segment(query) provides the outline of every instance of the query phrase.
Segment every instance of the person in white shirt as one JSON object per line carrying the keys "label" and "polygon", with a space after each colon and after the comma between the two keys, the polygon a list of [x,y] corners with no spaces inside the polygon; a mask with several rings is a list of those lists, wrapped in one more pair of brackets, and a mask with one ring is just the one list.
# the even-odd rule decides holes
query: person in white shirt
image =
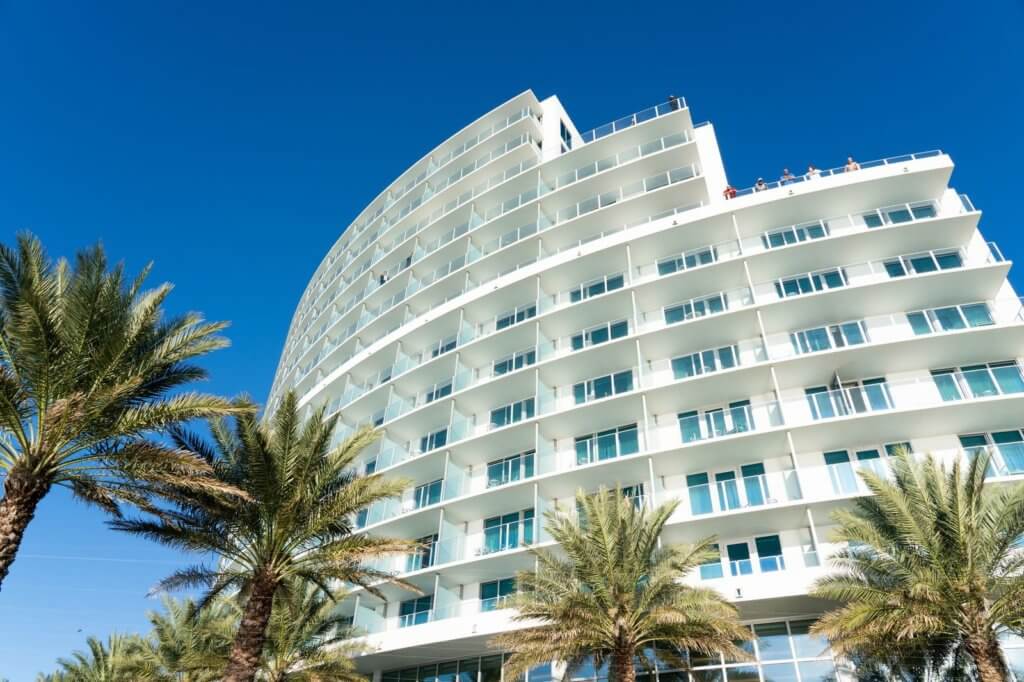
{"label": "person in white shirt", "polygon": [[813,164],[809,164],[808,169],[805,175],[805,179],[808,180],[814,179],[820,177],[820,172]]}
{"label": "person in white shirt", "polygon": [[768,187],[763,178],[758,178],[758,179],[754,187],[754,192],[758,192],[766,190]]}

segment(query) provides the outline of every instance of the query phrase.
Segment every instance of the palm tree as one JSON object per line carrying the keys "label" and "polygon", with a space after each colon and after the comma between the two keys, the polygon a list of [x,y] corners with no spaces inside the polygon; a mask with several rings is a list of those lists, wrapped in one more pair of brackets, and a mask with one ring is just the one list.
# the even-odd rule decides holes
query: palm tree
{"label": "palm tree", "polygon": [[0,244],[0,475],[3,479],[3,496],[0,500],[0,585],[8,574],[26,530],[41,500],[56,486],[68,487],[78,498],[117,515],[123,502],[145,505],[151,495],[166,492],[168,484],[202,484],[209,467],[192,455],[157,442],[152,436],[186,420],[223,414],[239,409],[221,399],[200,394],[172,392],[207,375],[190,361],[228,344],[219,334],[226,324],[205,322],[195,313],[164,320],[162,306],[172,287],[168,283],[147,291],[141,289],[149,269],[129,280],[121,263],[110,269],[100,245],[80,252],[74,264],[50,261],[36,237],[19,235],[16,249]]}
{"label": "palm tree", "polygon": [[671,502],[650,511],[640,509],[622,495],[603,488],[596,495],[576,494],[580,520],[558,512],[547,513],[549,533],[560,545],[565,558],[552,551],[537,549],[537,573],[524,572],[518,576],[519,592],[511,601],[518,621],[540,624],[496,636],[493,645],[513,652],[505,665],[505,679],[517,679],[531,667],[553,660],[566,661],[570,673],[592,655],[596,666],[609,662],[611,678],[618,682],[635,681],[634,659],[655,645],[662,660],[677,667],[686,668],[685,650],[709,654],[721,651],[740,660],[746,656],[733,642],[749,638],[749,632],[740,625],[735,609],[713,590],[688,586],[679,581],[708,559],[713,539],[706,539],[691,546],[661,546],[659,539],[665,524],[678,504]]}
{"label": "palm tree", "polygon": [[59,671],[50,675],[41,676],[42,682],[121,682],[132,679],[131,666],[133,660],[142,644],[138,637],[114,634],[109,636],[106,643],[94,637],[87,637],[88,651],[75,651],[70,659],[62,658],[58,659]]}
{"label": "palm tree", "polygon": [[998,638],[1003,631],[1024,632],[1024,557],[1019,544],[1024,533],[1024,487],[986,489],[987,454],[974,456],[964,472],[957,461],[949,470],[930,457],[916,464],[907,453],[899,453],[894,461],[892,482],[865,471],[861,474],[874,495],[857,500],[853,509],[836,513],[836,539],[850,544],[832,557],[836,572],[818,581],[814,591],[819,596],[845,603],[822,617],[814,629],[829,639],[838,654],[869,657],[875,652],[889,652],[898,658],[912,658],[927,652],[934,670],[959,653],[968,658],[980,682],[1005,681],[1008,675]]}
{"label": "palm tree", "polygon": [[217,599],[200,612],[191,599],[177,600],[165,597],[163,601],[164,612],[149,612],[148,617],[153,627],[131,664],[133,678],[150,682],[217,682],[226,664],[233,637],[238,625],[240,611],[233,601],[228,599]]}
{"label": "palm tree", "polygon": [[418,546],[408,541],[354,533],[353,523],[356,513],[377,501],[398,495],[407,483],[383,478],[378,475],[363,476],[353,472],[356,457],[377,437],[373,429],[363,428],[335,448],[330,445],[336,417],[326,418],[322,407],[302,426],[295,396],[290,392],[272,419],[262,423],[252,413],[236,416],[233,430],[225,419],[211,421],[212,445],[178,429],[173,436],[178,446],[199,453],[213,468],[221,482],[246,492],[246,500],[236,501],[201,491],[186,491],[173,507],[154,519],[114,520],[112,526],[180,549],[215,553],[220,559],[215,567],[200,565],[173,573],[157,587],[162,590],[204,586],[208,589],[198,606],[201,610],[216,596],[238,590],[244,606],[223,679],[229,682],[252,681],[259,666],[275,596],[288,581],[306,580],[330,598],[336,598],[334,582],[343,581],[373,589],[373,582],[392,579],[392,575],[366,565],[381,555],[410,552]]}
{"label": "palm tree", "polygon": [[356,671],[350,658],[361,649],[346,642],[354,633],[352,626],[338,611],[337,602],[324,596],[315,586],[308,584],[290,586],[279,593],[269,625],[260,678],[269,682],[365,682],[365,677]]}

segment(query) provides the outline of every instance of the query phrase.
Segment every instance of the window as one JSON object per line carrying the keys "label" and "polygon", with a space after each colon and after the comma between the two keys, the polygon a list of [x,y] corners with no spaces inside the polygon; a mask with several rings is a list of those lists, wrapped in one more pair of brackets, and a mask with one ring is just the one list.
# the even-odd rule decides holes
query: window
{"label": "window", "polygon": [[582,465],[626,455],[633,454],[639,451],[637,425],[634,423],[584,436],[578,437],[574,441],[577,465]]}
{"label": "window", "polygon": [[599,377],[575,384],[572,389],[576,405],[633,390],[633,373],[631,369],[616,373]]}
{"label": "window", "polygon": [[740,364],[740,357],[737,345],[733,345],[714,349],[710,349],[672,359],[671,363],[675,380],[683,379],[734,367]]}
{"label": "window", "polygon": [[731,402],[727,407],[709,409],[702,411],[690,411],[679,413],[677,417],[683,443],[698,441],[728,435],[745,432],[756,428],[749,400]]}
{"label": "window", "polygon": [[399,616],[399,627],[407,627],[430,622],[433,605],[433,594],[401,602]]}
{"label": "window", "polygon": [[713,477],[715,496],[718,510],[725,511],[747,507],[764,505],[769,499],[765,469],[763,463],[752,463],[740,466],[738,470],[733,469],[720,471],[713,474],[705,473],[690,474],[686,478],[692,514],[697,515],[711,513],[716,509],[713,499],[710,483]]}
{"label": "window", "polygon": [[621,495],[632,502],[634,507],[638,509],[643,508],[645,499],[644,488],[644,483],[637,483],[639,484],[628,486],[623,486],[620,490]]}
{"label": "window", "polygon": [[492,488],[523,479],[532,477],[534,473],[534,463],[535,453],[532,449],[512,456],[492,461],[487,464],[487,487]]}
{"label": "window", "polygon": [[959,250],[952,249],[937,251],[932,251],[904,256],[884,261],[883,265],[891,278],[900,277],[912,274],[919,274],[961,267],[963,263],[962,256]]}
{"label": "window", "polygon": [[963,435],[959,436],[961,446],[970,456],[974,456],[980,452],[985,451],[989,452],[990,459],[987,471],[987,476],[1024,474],[1024,436],[1020,429],[1012,430],[978,434]]}
{"label": "window", "polygon": [[829,235],[828,227],[821,221],[814,222],[767,232],[762,235],[762,241],[766,249],[776,248],[804,241],[822,238]]}
{"label": "window", "polygon": [[862,344],[868,340],[867,330],[864,321],[859,320],[809,329],[793,333],[790,336],[795,353],[802,354]]}
{"label": "window", "polygon": [[973,303],[961,305],[917,311],[907,313],[907,319],[916,335],[925,335],[935,332],[956,330],[971,327],[988,326],[995,323],[986,303]]}
{"label": "window", "polygon": [[730,572],[732,576],[750,575],[753,571],[752,564],[750,558],[750,549],[747,542],[728,544],[726,550],[730,568]]}
{"label": "window", "polygon": [[708,580],[722,578],[724,574],[720,557],[716,555],[720,552],[719,545],[715,544],[711,546],[710,550],[716,554],[713,558],[709,558],[707,562],[700,565],[699,572],[701,580]]}
{"label": "window", "polygon": [[897,224],[925,218],[931,218],[937,215],[934,204],[929,202],[886,208],[866,213],[861,216],[865,224],[870,228],[880,227],[887,224]]}
{"label": "window", "polygon": [[770,535],[755,538],[755,545],[759,560],[759,568],[762,573],[772,572],[784,570],[785,566],[780,539],[778,535]]}
{"label": "window", "polygon": [[452,391],[452,381],[450,380],[444,383],[436,385],[425,392],[425,402],[430,403],[440,398],[450,395]]}
{"label": "window", "polygon": [[624,286],[624,278],[622,274],[610,275],[586,282],[570,290],[569,295],[571,302],[576,302],[619,289]]}
{"label": "window", "polygon": [[492,581],[484,582],[480,584],[480,610],[484,612],[496,610],[504,607],[510,596],[517,592],[516,578],[506,578]]}
{"label": "window", "polygon": [[532,365],[536,362],[536,352],[534,348],[530,348],[512,354],[494,362],[493,367],[493,375],[500,375]]}
{"label": "window", "polygon": [[420,438],[419,449],[421,453],[430,451],[444,446],[447,441],[447,426],[435,432],[425,435]]}
{"label": "window", "polygon": [[976,398],[1024,392],[1024,378],[1018,365],[1013,361],[1004,361],[949,369],[933,370],[931,374],[943,401],[954,401],[966,398]]}
{"label": "window", "polygon": [[414,508],[417,509],[430,505],[439,503],[441,498],[442,484],[442,478],[429,483],[418,486],[414,489]]}
{"label": "window", "polygon": [[713,246],[706,246],[664,259],[657,262],[658,275],[662,276],[704,265],[714,263],[717,259],[717,249]]}
{"label": "window", "polygon": [[624,320],[613,322],[605,323],[584,331],[577,333],[571,337],[571,346],[574,351],[582,349],[589,346],[596,345],[615,339],[625,337],[629,332],[628,321]]}
{"label": "window", "polygon": [[560,120],[560,137],[564,146],[563,152],[572,148],[572,138],[570,130],[564,121]]}
{"label": "window", "polygon": [[427,568],[433,565],[435,556],[434,554],[438,537],[437,533],[420,538],[415,541],[422,545],[406,557],[406,564],[405,571],[409,572]]}
{"label": "window", "polygon": [[839,389],[833,390],[823,386],[804,389],[813,419],[817,420],[852,414],[891,409],[893,405],[885,377],[843,383]]}
{"label": "window", "polygon": [[536,303],[530,303],[518,307],[515,309],[499,315],[496,319],[496,330],[501,330],[528,319],[532,318],[536,316]]}
{"label": "window", "polygon": [[490,414],[490,424],[491,428],[498,428],[509,425],[534,416],[534,398],[530,397],[492,410]]}
{"label": "window", "polygon": [[456,348],[457,342],[457,335],[452,336],[441,340],[430,347],[431,357],[435,358]]}
{"label": "window", "polygon": [[691,513],[696,516],[710,513],[714,511],[710,486],[709,481],[709,475],[705,473],[686,475],[686,481],[690,503]]}
{"label": "window", "polygon": [[725,296],[721,293],[711,295],[693,299],[686,302],[665,307],[663,313],[666,324],[672,324],[725,311],[727,307]]}
{"label": "window", "polygon": [[779,298],[786,298],[831,289],[840,288],[847,285],[845,273],[841,268],[834,268],[800,275],[794,277],[784,278],[776,281],[775,286],[776,292]]}
{"label": "window", "polygon": [[533,527],[534,509],[526,509],[519,512],[515,512],[489,518],[484,520],[484,542],[482,550],[482,554],[490,554],[533,544]]}

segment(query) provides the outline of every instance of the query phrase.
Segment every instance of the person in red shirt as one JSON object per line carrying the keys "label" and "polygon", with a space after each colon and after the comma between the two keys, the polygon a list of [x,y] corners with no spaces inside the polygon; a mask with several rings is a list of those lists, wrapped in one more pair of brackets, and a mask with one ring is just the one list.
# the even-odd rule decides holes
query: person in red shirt
{"label": "person in red shirt", "polygon": [[728,200],[736,197],[737,195],[737,191],[732,185],[727,185],[723,193],[724,197]]}

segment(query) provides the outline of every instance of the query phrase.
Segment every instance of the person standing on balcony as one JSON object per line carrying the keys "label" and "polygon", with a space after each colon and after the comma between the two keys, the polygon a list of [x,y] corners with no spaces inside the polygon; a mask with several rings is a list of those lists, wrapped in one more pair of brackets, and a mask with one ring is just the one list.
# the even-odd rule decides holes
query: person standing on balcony
{"label": "person standing on balcony", "polygon": [[768,189],[767,185],[763,178],[758,178],[755,184],[754,189],[755,192],[759,192]]}
{"label": "person standing on balcony", "polygon": [[674,95],[669,95],[668,99],[668,103],[670,108],[670,110],[674,111],[680,108],[679,98]]}
{"label": "person standing on balcony", "polygon": [[847,162],[844,167],[844,172],[849,172],[859,170],[861,169],[860,164],[855,161],[852,156],[848,156]]}
{"label": "person standing on balcony", "polygon": [[805,175],[806,180],[816,179],[816,178],[820,177],[820,172],[813,164],[809,164],[808,169]]}
{"label": "person standing on balcony", "polygon": [[737,197],[737,191],[732,185],[728,185],[723,192],[725,199],[731,199]]}
{"label": "person standing on balcony", "polygon": [[781,185],[785,185],[796,181],[796,176],[792,174],[788,168],[784,168],[781,176],[779,181]]}

